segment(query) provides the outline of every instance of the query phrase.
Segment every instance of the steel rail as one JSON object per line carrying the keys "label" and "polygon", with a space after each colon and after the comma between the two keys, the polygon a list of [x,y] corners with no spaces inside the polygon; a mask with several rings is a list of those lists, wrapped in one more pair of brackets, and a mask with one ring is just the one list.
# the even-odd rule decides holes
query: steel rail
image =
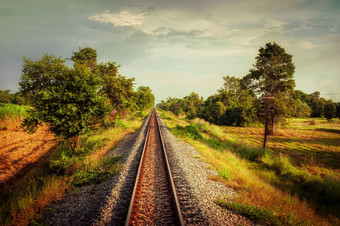
{"label": "steel rail", "polygon": [[149,135],[150,127],[151,122],[152,112],[151,112],[148,123],[147,130],[146,138],[144,143],[141,158],[139,164],[137,173],[135,182],[134,187],[131,198],[130,203],[126,220],[125,225],[126,226],[130,225],[129,224],[129,222],[132,211],[134,201],[138,183],[138,179],[140,175],[141,169],[143,167],[141,167],[144,160],[144,155],[147,143],[149,139]]}
{"label": "steel rail", "polygon": [[182,226],[184,225],[184,223],[176,191],[174,182],[172,178],[172,175],[169,162],[167,157],[167,153],[165,147],[160,128],[159,118],[157,113],[154,108],[150,115],[148,125],[146,137],[143,148],[142,153],[142,155],[139,164],[136,178],[131,198],[127,216],[125,223],[125,226],[129,225],[131,215],[133,206],[135,199],[139,178],[143,162],[144,162],[144,155],[148,140],[149,140],[149,134],[151,121],[151,117],[155,117],[156,119],[157,130],[160,137],[163,156],[164,156],[165,160],[166,173],[170,182],[170,189],[172,193],[172,198],[174,203],[176,207],[176,212],[178,220],[178,224]]}
{"label": "steel rail", "polygon": [[158,132],[159,133],[164,156],[166,161],[166,166],[167,170],[168,178],[170,182],[171,186],[172,195],[174,203],[175,203],[177,216],[179,221],[179,224],[183,226],[184,224],[184,223],[180,206],[178,199],[176,190],[172,175],[170,165],[168,160],[167,153],[164,143],[160,126],[158,125],[160,125],[158,113],[154,110],[157,124]]}

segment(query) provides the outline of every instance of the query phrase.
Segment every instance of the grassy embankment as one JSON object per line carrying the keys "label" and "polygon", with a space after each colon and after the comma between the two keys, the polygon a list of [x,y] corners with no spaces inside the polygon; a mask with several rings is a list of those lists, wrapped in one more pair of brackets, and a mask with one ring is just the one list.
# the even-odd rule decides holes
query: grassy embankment
{"label": "grassy embankment", "polygon": [[75,189],[80,186],[99,183],[116,173],[121,167],[119,160],[123,156],[115,156],[109,157],[105,155],[126,135],[135,132],[142,124],[146,115],[145,113],[138,113],[124,119],[115,121],[115,127],[103,128],[86,136],[83,136],[81,142],[83,148],[78,151],[77,155],[71,157],[71,151],[68,145],[64,144],[60,144],[43,163],[36,167],[28,173],[10,189],[6,194],[1,197],[0,208],[0,225],[26,225],[33,222],[40,221],[46,207],[51,203],[60,200],[66,192]]}
{"label": "grassy embankment", "polygon": [[237,197],[226,197],[222,200],[215,200],[220,205],[244,215],[257,222],[272,225],[286,225],[307,224],[322,225],[339,224],[340,179],[339,172],[340,134],[324,131],[323,122],[332,130],[337,130],[339,123],[338,119],[331,124],[318,119],[311,129],[308,120],[295,120],[290,124],[291,128],[280,129],[279,135],[269,137],[268,146],[266,151],[261,148],[263,137],[263,128],[248,128],[217,126],[197,119],[191,121],[179,118],[170,113],[159,110],[161,116],[172,133],[194,146],[201,155],[204,161],[208,163],[219,172],[219,176],[212,176],[211,179],[217,180],[235,189],[238,193]]}

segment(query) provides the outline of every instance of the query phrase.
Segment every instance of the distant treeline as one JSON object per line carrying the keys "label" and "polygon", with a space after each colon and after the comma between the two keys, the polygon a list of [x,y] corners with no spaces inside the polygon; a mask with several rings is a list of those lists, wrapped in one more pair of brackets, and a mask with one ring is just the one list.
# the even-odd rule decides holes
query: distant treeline
{"label": "distant treeline", "polygon": [[286,53],[284,49],[275,43],[269,43],[259,49],[254,68],[250,69],[248,74],[242,78],[238,78],[231,76],[227,76],[223,77],[224,81],[222,88],[218,90],[218,93],[210,96],[205,100],[196,93],[192,93],[182,99],[174,98],[169,98],[157,105],[160,108],[171,111],[177,115],[182,115],[188,118],[200,117],[210,122],[221,125],[238,126],[246,126],[255,123],[261,122],[264,118],[259,116],[266,112],[270,114],[271,129],[270,134],[274,134],[278,123],[283,122],[286,117],[324,117],[328,119],[336,117],[340,117],[340,103],[335,103],[331,100],[327,100],[321,97],[319,92],[308,94],[299,90],[295,90],[295,81],[293,77],[295,67],[292,61],[292,56]]}
{"label": "distant treeline", "polygon": [[[210,96],[205,100],[196,93],[193,92],[183,98],[173,98],[169,97],[166,101],[163,100],[156,106],[164,110],[170,111],[176,115],[192,119],[198,117],[219,125],[240,126],[250,126],[252,123],[261,122],[259,112],[261,102],[259,98],[254,95],[251,95],[245,98],[229,93],[221,92]],[[340,103],[320,97],[320,93],[317,91],[310,94],[305,93],[299,90],[294,90],[294,103],[292,106],[290,114],[291,117],[324,117],[329,119],[337,117],[340,118]]]}

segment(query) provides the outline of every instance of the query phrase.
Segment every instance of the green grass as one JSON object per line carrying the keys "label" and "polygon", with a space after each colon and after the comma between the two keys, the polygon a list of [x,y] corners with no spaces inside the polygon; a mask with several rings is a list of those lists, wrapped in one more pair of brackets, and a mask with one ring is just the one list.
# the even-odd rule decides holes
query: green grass
{"label": "green grass", "polygon": [[263,225],[276,225],[280,226],[281,225],[310,225],[310,222],[306,221],[300,221],[296,219],[293,214],[291,214],[287,216],[278,215],[275,211],[269,210],[255,206],[246,204],[229,202],[221,200],[217,200],[216,203],[220,206],[225,209],[227,209],[247,217],[249,219]]}
{"label": "green grass", "polygon": [[101,159],[98,163],[85,165],[74,173],[74,179],[72,183],[73,186],[77,187],[89,184],[98,184],[104,181],[110,177],[111,176],[116,174],[123,164],[118,163],[122,156],[114,156],[110,157],[105,157]]}
{"label": "green grass", "polygon": [[27,115],[27,111],[29,108],[30,107],[19,105],[3,103],[0,103],[0,120],[13,119],[15,119],[19,117],[23,117]]}

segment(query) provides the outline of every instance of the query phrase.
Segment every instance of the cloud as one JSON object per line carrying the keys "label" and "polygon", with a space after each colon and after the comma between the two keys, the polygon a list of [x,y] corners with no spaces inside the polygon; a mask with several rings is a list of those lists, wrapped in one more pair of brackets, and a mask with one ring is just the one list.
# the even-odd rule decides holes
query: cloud
{"label": "cloud", "polygon": [[117,27],[132,26],[137,26],[143,24],[144,13],[143,15],[142,13],[136,14],[132,13],[127,10],[122,10],[121,12],[117,13],[109,13],[111,12],[107,11],[104,13],[100,13],[87,17],[91,20],[102,23],[110,23]]}
{"label": "cloud", "polygon": [[317,47],[318,46],[316,46],[310,42],[306,41],[302,42],[300,42],[299,47],[302,49],[313,49]]}

